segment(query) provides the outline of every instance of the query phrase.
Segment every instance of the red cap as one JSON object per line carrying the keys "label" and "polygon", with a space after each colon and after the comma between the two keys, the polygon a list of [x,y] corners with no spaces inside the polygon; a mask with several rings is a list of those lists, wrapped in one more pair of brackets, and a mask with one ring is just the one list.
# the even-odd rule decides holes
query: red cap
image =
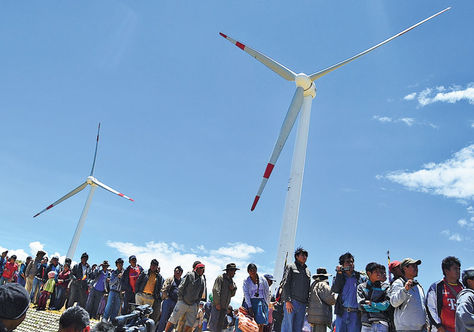
{"label": "red cap", "polygon": [[400,264],[400,261],[392,261],[389,265],[389,271],[392,272],[393,272],[393,269],[399,266],[400,266],[401,262]]}
{"label": "red cap", "polygon": [[197,270],[199,268],[205,268],[205,265],[201,263],[200,263],[195,266],[195,270]]}

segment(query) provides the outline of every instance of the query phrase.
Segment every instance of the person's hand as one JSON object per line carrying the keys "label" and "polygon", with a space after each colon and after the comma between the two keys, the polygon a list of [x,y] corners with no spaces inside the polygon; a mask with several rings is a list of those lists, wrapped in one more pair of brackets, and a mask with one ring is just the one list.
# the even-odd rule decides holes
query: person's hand
{"label": "person's hand", "polygon": [[254,313],[252,308],[250,308],[252,307],[248,308],[248,312],[250,316],[254,317]]}
{"label": "person's hand", "polygon": [[366,300],[365,303],[365,304],[370,306],[371,305],[371,301],[370,300]]}
{"label": "person's hand", "polygon": [[414,280],[410,279],[405,283],[405,290],[408,291],[413,287],[413,281]]}
{"label": "person's hand", "polygon": [[446,332],[445,328],[443,326],[439,326],[441,327],[437,328],[437,331],[440,332]]}
{"label": "person's hand", "polygon": [[342,273],[342,267],[343,266],[339,265],[337,266],[336,267],[336,272],[338,273]]}
{"label": "person's hand", "polygon": [[215,306],[217,310],[221,311],[219,310],[221,310],[221,305],[220,304],[216,304],[216,306]]}
{"label": "person's hand", "polygon": [[286,309],[288,313],[292,313],[293,311],[293,306],[291,302],[290,301],[286,301],[285,303]]}

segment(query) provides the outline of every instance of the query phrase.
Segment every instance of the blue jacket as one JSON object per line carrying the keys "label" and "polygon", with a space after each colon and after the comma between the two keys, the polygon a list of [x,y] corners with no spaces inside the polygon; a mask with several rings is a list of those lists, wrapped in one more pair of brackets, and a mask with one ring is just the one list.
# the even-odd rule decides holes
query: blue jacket
{"label": "blue jacket", "polygon": [[[389,319],[388,310],[390,306],[390,300],[388,294],[389,285],[385,283],[381,284],[379,283],[381,282],[373,283],[369,279],[368,281],[358,285],[357,290],[357,301],[359,304],[359,308],[361,311],[361,320],[362,324],[370,324],[377,321],[384,321],[388,323]],[[371,301],[370,305],[366,304],[366,301]]]}
{"label": "blue jacket", "polygon": [[[333,283],[331,289],[332,292],[339,294],[336,301],[335,308],[335,314],[338,315],[342,315],[344,311],[344,308],[342,302],[342,294],[346,280],[346,274],[342,272],[341,273],[337,273],[333,280]],[[357,286],[365,281],[365,277],[363,277],[360,273],[360,272],[355,271],[353,272],[356,278],[356,280]]]}

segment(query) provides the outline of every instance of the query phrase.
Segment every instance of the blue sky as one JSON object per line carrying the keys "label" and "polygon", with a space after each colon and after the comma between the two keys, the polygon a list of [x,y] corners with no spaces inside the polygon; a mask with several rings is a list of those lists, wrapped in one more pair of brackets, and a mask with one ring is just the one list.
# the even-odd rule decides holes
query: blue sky
{"label": "blue sky", "polygon": [[255,212],[249,210],[295,88],[217,34],[221,31],[270,56],[296,72],[314,73],[363,50],[450,5],[454,8],[394,41],[316,81],[317,95],[313,103],[298,230],[296,243],[310,250],[309,267],[313,272],[321,265],[333,271],[339,255],[349,250],[356,256],[356,268],[362,270],[369,261],[385,262],[387,248],[395,259],[410,257],[423,259],[419,279],[426,286],[440,276],[440,260],[447,255],[458,255],[465,267],[473,264],[474,198],[474,86],[472,59],[473,3],[441,1],[370,1],[214,1],[198,2],[154,1],[132,2],[121,1],[42,3],[2,2],[0,14],[0,73],[0,170],[2,186],[0,201],[0,247],[30,252],[42,246],[49,254],[66,252],[87,195],[87,189],[33,220],[33,215],[84,181],[91,168],[97,123],[103,123],[95,175],[101,181],[135,199],[133,203],[97,189],[76,254],[88,250],[92,262],[138,253],[145,267],[153,256],[160,260],[165,277],[178,262],[187,268],[197,256],[207,263],[210,280],[230,261],[235,261],[243,266],[252,260],[266,272],[273,272],[294,140],[292,132]]}

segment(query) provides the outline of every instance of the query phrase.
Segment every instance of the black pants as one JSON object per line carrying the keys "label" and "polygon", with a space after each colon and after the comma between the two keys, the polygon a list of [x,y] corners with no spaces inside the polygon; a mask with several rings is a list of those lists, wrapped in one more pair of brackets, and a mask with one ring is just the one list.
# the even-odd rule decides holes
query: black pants
{"label": "black pants", "polygon": [[97,291],[96,289],[92,288],[89,294],[86,307],[86,312],[87,310],[91,318],[93,318],[97,316],[98,307],[101,300],[105,292],[101,291]]}
{"label": "black pants", "polygon": [[80,306],[85,309],[86,309],[86,305],[87,297],[86,288],[82,283],[82,281],[77,281],[77,280],[73,282],[71,286],[69,298],[67,304],[68,308],[74,305],[75,302],[77,302],[79,306]]}
{"label": "black pants", "polygon": [[125,291],[122,308],[121,315],[127,314],[131,312],[130,303],[135,303],[135,293],[131,291]]}

